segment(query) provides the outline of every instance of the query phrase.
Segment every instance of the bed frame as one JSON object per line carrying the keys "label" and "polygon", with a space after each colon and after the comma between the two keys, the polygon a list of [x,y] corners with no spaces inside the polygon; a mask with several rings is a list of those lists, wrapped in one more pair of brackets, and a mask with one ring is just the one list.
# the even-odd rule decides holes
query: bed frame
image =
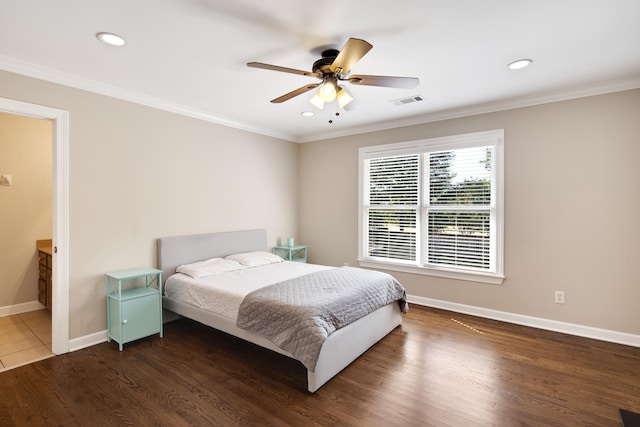
{"label": "bed frame", "polygon": [[[315,371],[307,370],[307,387],[309,392],[313,393],[373,345],[403,322],[399,305],[395,301],[377,310],[349,325],[337,330],[328,337],[322,347]],[[266,229],[166,237],[158,239],[158,268],[162,270],[164,280],[174,273],[177,266],[216,257],[222,257],[235,253],[254,251],[268,251]],[[238,328],[233,320],[163,296],[163,308],[184,317],[189,318],[214,328],[284,355],[296,359],[293,355],[262,336]]]}

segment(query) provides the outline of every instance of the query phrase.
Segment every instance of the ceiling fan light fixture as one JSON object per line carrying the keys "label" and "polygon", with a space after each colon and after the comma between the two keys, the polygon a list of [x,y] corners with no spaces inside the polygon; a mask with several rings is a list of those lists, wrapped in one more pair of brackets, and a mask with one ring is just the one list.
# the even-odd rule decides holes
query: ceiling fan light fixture
{"label": "ceiling fan light fixture", "polygon": [[[339,85],[339,81],[346,81],[351,84],[367,86],[375,86],[395,88],[416,88],[419,84],[419,79],[414,77],[381,76],[371,75],[351,75],[351,69],[373,46],[364,40],[355,38],[349,38],[340,51],[336,49],[322,49],[322,57],[313,63],[312,71],[308,71],[258,62],[247,62],[248,67],[270,70],[311,77],[319,79],[316,83],[308,84],[274,99],[270,102],[278,104],[311,91],[315,92],[309,101],[318,109],[323,109],[325,103],[330,103],[331,109],[334,109],[333,101],[336,101],[335,110],[343,108],[352,111],[357,103],[350,92],[346,88]],[[335,111],[336,116],[341,113]]]}
{"label": "ceiling fan light fixture", "polygon": [[334,79],[327,78],[324,83],[319,89],[317,93],[320,98],[325,102],[329,102],[333,101],[336,97],[337,89],[337,84]]}
{"label": "ceiling fan light fixture", "polygon": [[319,95],[317,92],[310,100],[310,103],[320,110],[322,110],[325,102]]}
{"label": "ceiling fan light fixture", "polygon": [[339,88],[336,95],[336,97],[338,102],[339,108],[343,108],[351,102],[353,101],[353,97],[344,89],[340,87]]}

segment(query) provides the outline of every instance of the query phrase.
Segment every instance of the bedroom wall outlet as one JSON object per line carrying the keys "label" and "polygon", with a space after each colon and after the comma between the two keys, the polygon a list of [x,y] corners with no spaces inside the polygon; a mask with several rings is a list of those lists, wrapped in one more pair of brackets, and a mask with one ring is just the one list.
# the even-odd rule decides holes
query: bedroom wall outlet
{"label": "bedroom wall outlet", "polygon": [[564,291],[555,291],[555,303],[558,304],[565,304],[565,295]]}

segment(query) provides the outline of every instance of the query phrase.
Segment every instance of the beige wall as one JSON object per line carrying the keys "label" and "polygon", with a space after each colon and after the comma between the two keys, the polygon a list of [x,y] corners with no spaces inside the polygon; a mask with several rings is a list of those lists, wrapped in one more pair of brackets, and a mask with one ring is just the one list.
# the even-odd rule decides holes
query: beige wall
{"label": "beige wall", "polygon": [[268,229],[269,245],[275,245],[279,238],[297,234],[297,158],[298,146],[292,143],[166,112],[6,72],[0,72],[0,96],[69,111],[70,134],[69,153],[70,240],[69,245],[70,339],[106,330],[106,307],[104,273],[115,270],[156,265],[155,242],[159,236],[259,228]]}
{"label": "beige wall", "polygon": [[[408,274],[393,273],[406,287],[409,293],[417,296],[632,334],[640,334],[640,275],[637,268],[640,254],[640,90],[634,90],[543,105],[303,144],[300,153],[300,240],[309,246],[310,262],[337,265],[346,263],[357,266],[358,180],[358,147],[505,128],[505,280],[502,286]],[[554,304],[554,290],[565,290],[566,305]]]}
{"label": "beige wall", "polygon": [[0,307],[4,307],[37,301],[38,285],[38,260],[35,240],[51,238],[52,216],[52,127],[51,121],[0,113],[0,174],[12,175],[13,186],[0,186]]}
{"label": "beige wall", "polygon": [[[310,245],[309,261],[334,265],[357,264],[358,147],[503,128],[506,135],[505,271],[507,278],[500,286],[396,273],[412,295],[640,335],[640,284],[635,265],[640,257],[640,224],[636,221],[640,207],[640,168],[636,167],[640,154],[640,90],[611,94],[299,145],[9,73],[0,72],[0,96],[70,111],[70,338],[77,338],[106,329],[104,272],[155,264],[155,239],[160,236],[266,227],[270,246],[293,234],[298,242]],[[553,290],[565,290],[567,303],[559,306],[553,303]]]}

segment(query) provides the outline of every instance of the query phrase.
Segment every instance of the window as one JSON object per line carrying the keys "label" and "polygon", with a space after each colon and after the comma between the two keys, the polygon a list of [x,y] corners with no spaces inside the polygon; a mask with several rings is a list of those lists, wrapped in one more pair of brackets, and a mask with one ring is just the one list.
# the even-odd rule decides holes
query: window
{"label": "window", "polygon": [[503,277],[503,152],[504,130],[484,132],[380,146],[360,148],[360,229],[359,237],[360,249],[359,262],[364,266],[492,283],[502,283]]}

